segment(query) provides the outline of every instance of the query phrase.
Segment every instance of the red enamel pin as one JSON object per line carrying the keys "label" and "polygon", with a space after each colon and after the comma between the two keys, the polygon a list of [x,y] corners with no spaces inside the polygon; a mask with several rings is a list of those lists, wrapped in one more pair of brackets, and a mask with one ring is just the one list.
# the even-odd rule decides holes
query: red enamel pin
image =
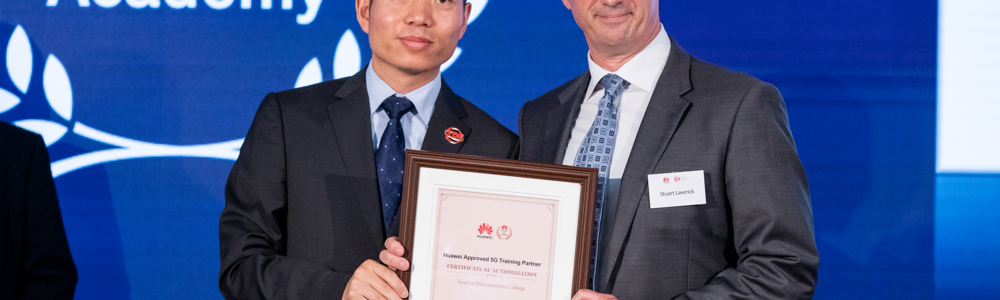
{"label": "red enamel pin", "polygon": [[454,127],[449,127],[451,128],[446,129],[444,133],[445,137],[446,140],[452,144],[457,144],[464,141],[464,135],[458,128]]}

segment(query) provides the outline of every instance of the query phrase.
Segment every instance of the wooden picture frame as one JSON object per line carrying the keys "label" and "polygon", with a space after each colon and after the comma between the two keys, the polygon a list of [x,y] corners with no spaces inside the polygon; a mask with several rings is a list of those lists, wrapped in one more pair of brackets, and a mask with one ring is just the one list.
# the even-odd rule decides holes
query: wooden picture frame
{"label": "wooden picture frame", "polygon": [[[404,256],[411,264],[408,271],[396,271],[409,290],[411,299],[449,298],[441,295],[449,290],[463,290],[467,287],[452,287],[450,283],[436,283],[435,278],[457,272],[452,266],[461,266],[470,280],[485,279],[457,283],[484,286],[484,291],[507,292],[512,289],[530,297],[518,297],[522,299],[568,299],[579,290],[587,288],[598,173],[596,169],[560,165],[531,163],[508,160],[414,150],[406,150],[402,199],[400,206],[400,241],[407,250]],[[545,211],[531,208],[548,207],[551,212],[539,212],[543,216],[552,215],[552,227],[544,217],[539,219],[542,226],[522,226],[517,229],[503,225],[503,235],[498,222],[497,239],[511,241],[514,231],[519,239],[544,240],[547,235],[552,238],[551,247],[537,242],[529,244],[551,251],[549,263],[539,273],[530,268],[524,272],[511,270],[523,268],[521,263],[494,256],[484,261],[448,260],[456,264],[447,264],[449,270],[435,270],[447,259],[469,254],[451,254],[434,251],[439,239],[456,236],[481,246],[492,242],[489,253],[510,244],[494,242],[492,226],[483,222],[478,229],[465,226],[467,220],[445,222],[446,218],[465,218],[465,213],[457,214],[453,212],[474,212],[481,218],[489,219],[492,214],[507,216],[525,214],[520,223],[535,221],[527,216],[531,211],[520,210],[516,212],[501,208],[486,212],[482,209],[467,209],[475,201],[483,201],[484,205],[510,204],[533,211]],[[544,278],[519,276],[549,274],[547,297],[537,297],[541,292],[532,293]],[[450,200],[453,204],[443,205],[446,194],[473,195],[460,200]],[[486,284],[490,280],[511,281],[528,283],[528,288],[514,284]],[[523,249],[527,253],[537,256],[538,252]],[[551,228],[536,234],[536,228]],[[464,224],[438,228],[442,224]],[[410,286],[415,277],[419,286]],[[442,209],[456,205],[448,213]],[[507,268],[502,263],[518,263]],[[525,265],[535,266],[532,262],[524,261]],[[529,243],[523,240],[514,242]]]}

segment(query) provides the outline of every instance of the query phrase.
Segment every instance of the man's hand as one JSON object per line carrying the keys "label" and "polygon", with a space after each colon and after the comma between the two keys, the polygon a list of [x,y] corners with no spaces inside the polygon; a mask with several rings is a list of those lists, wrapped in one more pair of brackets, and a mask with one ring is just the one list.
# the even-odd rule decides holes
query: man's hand
{"label": "man's hand", "polygon": [[408,297],[408,292],[405,286],[395,273],[384,266],[373,260],[367,260],[359,266],[349,281],[342,297],[344,299],[400,299]]}
{"label": "man's hand", "polygon": [[596,292],[592,290],[584,289],[580,289],[572,298],[572,300],[618,300],[615,296],[608,294],[603,294]]}
{"label": "man's hand", "polygon": [[390,237],[385,242],[386,250],[381,251],[379,256],[382,263],[392,270],[399,270],[406,271],[409,267],[409,263],[406,259],[402,257],[405,253],[403,245],[399,242],[397,237]]}

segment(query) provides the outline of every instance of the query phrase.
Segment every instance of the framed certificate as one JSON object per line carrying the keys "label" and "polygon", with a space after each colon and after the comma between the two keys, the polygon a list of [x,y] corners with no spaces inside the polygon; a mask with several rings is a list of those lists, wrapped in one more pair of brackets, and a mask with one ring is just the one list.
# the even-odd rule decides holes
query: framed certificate
{"label": "framed certificate", "polygon": [[411,263],[410,271],[397,273],[409,289],[410,299],[480,299],[570,299],[575,292],[587,286],[595,198],[598,173],[596,169],[520,162],[516,161],[421,151],[407,150],[400,216],[400,241],[408,251],[405,256]]}

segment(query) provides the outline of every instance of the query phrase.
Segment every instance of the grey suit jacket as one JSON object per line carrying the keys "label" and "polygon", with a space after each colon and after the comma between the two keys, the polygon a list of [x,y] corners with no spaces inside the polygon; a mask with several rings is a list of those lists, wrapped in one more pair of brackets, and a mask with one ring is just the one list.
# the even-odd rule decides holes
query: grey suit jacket
{"label": "grey suit jacket", "polygon": [[[219,228],[221,257],[220,288],[226,299],[339,299],[355,269],[368,258],[378,261],[378,254],[384,247],[385,235],[375,166],[369,103],[364,69],[352,77],[267,95],[261,103],[228,179],[225,191],[226,205],[221,215]],[[443,83],[422,146],[423,150],[504,158],[512,156],[516,152],[517,136],[481,110],[453,93],[447,84]],[[445,139],[444,132],[449,127],[458,128],[464,135],[465,141],[453,145]]]}
{"label": "grey suit jacket", "polygon": [[[797,299],[812,297],[817,278],[818,256],[814,239],[812,213],[807,182],[789,127],[784,102],[776,87],[744,74],[738,74],[696,59],[672,41],[672,50],[646,110],[624,172],[613,226],[605,250],[598,259],[605,273],[598,280],[598,290],[625,299]],[[519,122],[521,139],[520,160],[534,162],[561,163],[568,143],[590,76],[586,73],[522,106]],[[650,209],[646,174],[704,170],[707,200],[705,205]]]}

